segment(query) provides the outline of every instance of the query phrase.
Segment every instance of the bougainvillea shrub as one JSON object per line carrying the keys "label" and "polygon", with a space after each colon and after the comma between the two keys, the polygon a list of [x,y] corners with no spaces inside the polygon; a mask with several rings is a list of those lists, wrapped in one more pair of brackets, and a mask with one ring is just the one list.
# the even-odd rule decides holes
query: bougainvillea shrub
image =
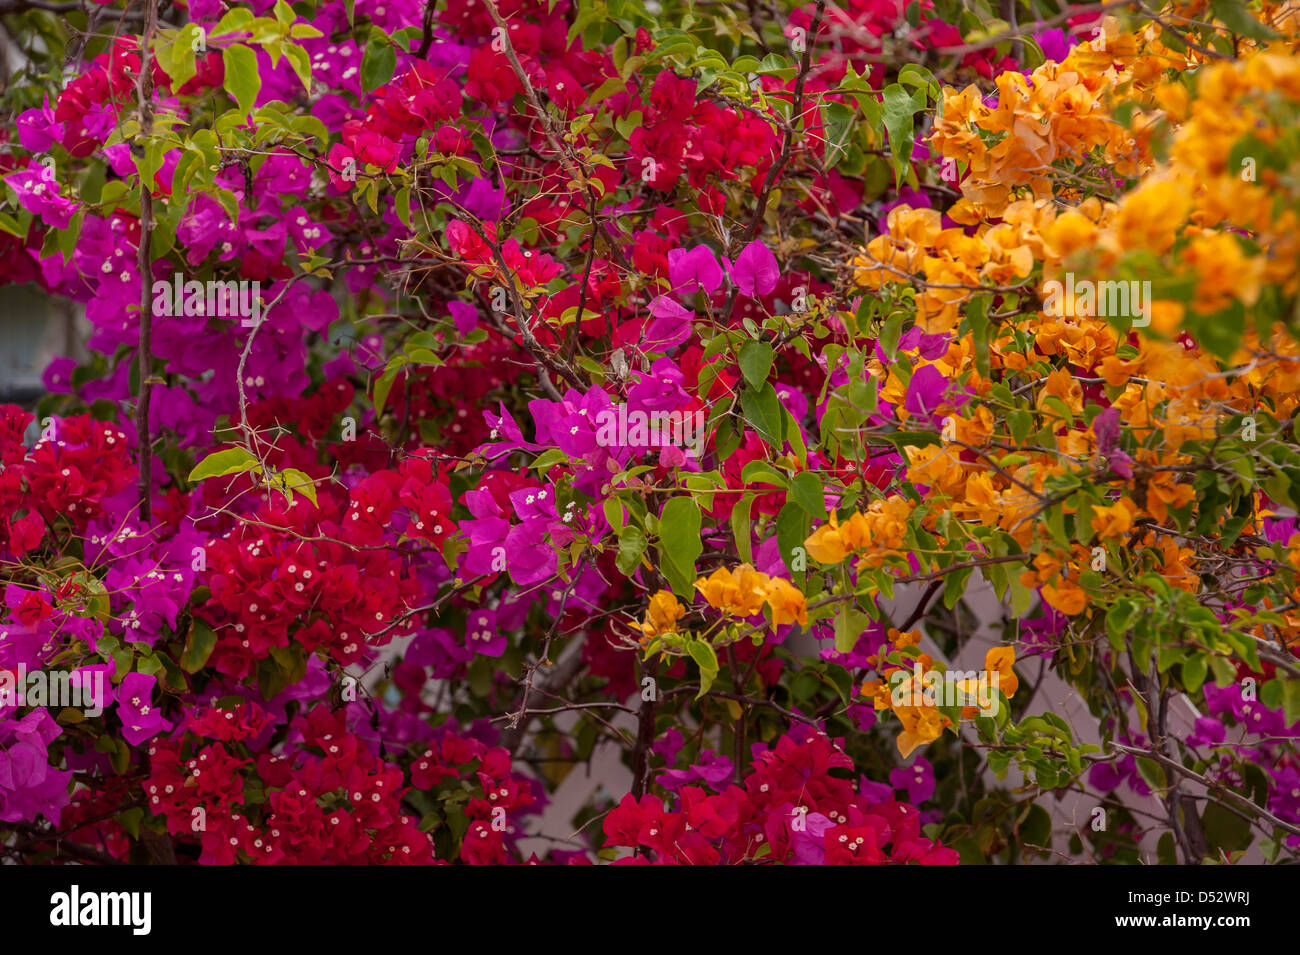
{"label": "bougainvillea shrub", "polygon": [[25,862],[552,864],[948,864],[984,862],[1283,862],[1300,856],[1300,442],[1293,423],[1300,399],[1300,13],[1294,4],[1235,0],[1067,5],[1039,0],[692,4],[681,0],[189,0],[27,5],[0,10],[11,51],[0,162],[1,281],[33,284],[84,314],[85,356],[54,359],[35,407],[0,407],[0,857]]}

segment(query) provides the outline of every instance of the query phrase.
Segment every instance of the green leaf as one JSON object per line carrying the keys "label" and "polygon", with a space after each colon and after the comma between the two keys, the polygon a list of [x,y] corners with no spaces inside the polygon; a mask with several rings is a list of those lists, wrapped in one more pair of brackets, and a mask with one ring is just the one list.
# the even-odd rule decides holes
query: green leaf
{"label": "green leaf", "polygon": [[700,668],[700,689],[696,696],[697,700],[708,692],[718,673],[718,663],[715,651],[710,645],[701,640],[693,639],[687,642],[687,651]]}
{"label": "green leaf", "polygon": [[711,645],[699,639],[690,639],[687,644],[687,651],[701,669],[717,673],[719,665],[716,653]]}
{"label": "green leaf", "polygon": [[729,521],[731,532],[741,559],[745,563],[753,563],[751,517],[751,508],[755,497],[754,493],[746,494],[733,506]]}
{"label": "green leaf", "polygon": [[256,52],[249,47],[241,44],[235,44],[223,50],[224,77],[223,85],[226,90],[235,100],[240,112],[246,115],[252,112],[261,85]]}
{"label": "green leaf", "polygon": [[173,91],[185,85],[197,72],[196,54],[193,45],[194,37],[201,32],[201,28],[193,23],[185,27],[171,44],[169,49],[164,47],[158,48],[158,59],[170,78]]}
{"label": "green leaf", "polygon": [[745,419],[772,448],[779,452],[781,448],[782,418],[780,402],[772,385],[765,383],[761,390],[744,389],[741,394],[741,408]]}
{"label": "green leaf", "polygon": [[1167,784],[1164,770],[1160,763],[1146,757],[1138,757],[1136,761],[1139,773],[1148,784],[1154,789],[1160,790],[1165,788]]}
{"label": "green leaf", "polygon": [[895,358],[905,316],[902,312],[896,312],[886,320],[879,334],[878,342],[886,355],[891,361]]}
{"label": "green leaf", "polygon": [[18,238],[25,238],[26,232],[12,216],[4,213],[0,213],[0,231],[3,231]]}
{"label": "green leaf", "polygon": [[133,839],[139,840],[140,836],[139,834],[140,824],[144,815],[144,808],[138,806],[124,811],[119,815],[118,820],[125,830],[131,835]]}
{"label": "green leaf", "polygon": [[114,772],[120,775],[125,775],[128,769],[132,753],[132,749],[128,746],[124,740],[117,740],[117,746],[110,756],[110,762]]}
{"label": "green leaf", "polygon": [[826,516],[826,510],[822,484],[813,472],[806,471],[796,473],[790,482],[787,496],[796,503],[815,520],[820,521],[824,520]]}
{"label": "green leaf", "polygon": [[623,506],[617,498],[608,498],[603,503],[602,507],[608,524],[615,533],[620,533],[625,524],[625,512]]}
{"label": "green leaf", "polygon": [[1284,715],[1287,725],[1293,725],[1296,720],[1300,719],[1300,680],[1287,678],[1283,683],[1283,705]]}
{"label": "green leaf", "polygon": [[305,91],[310,92],[311,88],[311,64],[310,57],[306,49],[300,46],[290,44],[285,47],[285,55],[298,78],[303,85]]}
{"label": "green leaf", "polygon": [[1030,803],[1017,826],[1017,834],[1021,842],[1029,845],[1050,847],[1051,841],[1052,818],[1042,806],[1035,803]]}
{"label": "green leaf", "polygon": [[952,609],[965,593],[967,581],[973,572],[974,568],[968,567],[945,575],[945,581],[943,603],[946,608]]}
{"label": "green leaf", "polygon": [[1174,838],[1172,832],[1165,832],[1160,838],[1157,844],[1157,861],[1162,865],[1177,865],[1177,857]]}
{"label": "green leaf", "polygon": [[926,105],[926,94],[920,90],[909,94],[901,85],[894,83],[883,90],[883,123],[888,134],[892,160],[897,180],[901,182],[905,177],[905,170],[910,169],[910,160],[914,139],[914,115]]}
{"label": "green leaf", "polygon": [[1263,809],[1267,806],[1269,790],[1269,784],[1268,777],[1257,764],[1249,762],[1242,762],[1241,769],[1247,793],[1255,804]]}
{"label": "green leaf", "polygon": [[212,477],[217,477],[259,469],[261,463],[247,448],[235,447],[211,454],[193,468],[187,479],[191,484]]}
{"label": "green leaf", "polygon": [[[794,502],[787,502],[782,508],[777,517],[777,543],[781,558],[790,567],[795,548],[802,547],[811,532],[811,521],[804,509]],[[792,569],[792,574],[796,583],[801,585],[806,571],[797,571]]]}
{"label": "green leaf", "polygon": [[696,578],[696,562],[703,550],[703,542],[701,538],[701,514],[698,504],[691,497],[674,497],[665,504],[659,519],[661,569],[678,597],[690,598],[694,592],[694,582]]}
{"label": "green leaf", "polygon": [[620,572],[629,577],[633,574],[640,562],[649,542],[643,530],[634,525],[627,525],[620,532],[618,538],[618,552],[616,556],[616,565]]}
{"label": "green leaf", "polygon": [[1201,821],[1207,838],[1212,849],[1222,849],[1229,852],[1247,848],[1252,841],[1250,822],[1237,813],[1216,802],[1209,802],[1203,813]]}
{"label": "green leaf", "polygon": [[217,188],[215,195],[216,199],[228,216],[229,220],[232,224],[238,225],[240,220],[239,203],[239,199],[230,190],[222,188]]}
{"label": "green leaf", "polygon": [[619,75],[606,80],[587,98],[586,105],[589,110],[610,96],[627,88],[627,82]]}
{"label": "green leaf", "polygon": [[1214,314],[1200,317],[1192,330],[1198,342],[1226,363],[1230,361],[1232,356],[1240,345],[1245,331],[1245,310],[1241,302],[1235,300],[1230,305]]}
{"label": "green leaf", "polygon": [[1032,426],[1032,417],[1030,412],[1017,408],[1009,410],[1006,414],[1006,419],[1014,441],[1018,444],[1025,444]]}
{"label": "green leaf", "polygon": [[807,448],[798,422],[790,411],[782,405],[781,408],[783,420],[783,440],[791,446],[791,452],[801,467],[806,467],[807,461]]}
{"label": "green leaf", "polygon": [[739,366],[746,381],[756,390],[762,389],[770,371],[773,361],[773,348],[765,342],[749,341],[741,347],[738,359]]}
{"label": "green leaf", "polygon": [[374,386],[374,394],[375,414],[377,419],[381,417],[392,387],[399,372],[410,361],[403,355],[396,355],[390,360],[383,373]]}
{"label": "green leaf", "polygon": [[990,300],[987,296],[976,296],[966,305],[966,318],[970,326],[974,341],[977,373],[986,380],[990,377],[989,332],[990,327],[987,313]]}
{"label": "green leaf", "polygon": [[1278,38],[1279,34],[1253,17],[1242,0],[1211,0],[1211,8],[1215,17],[1236,34],[1254,39],[1267,41]]}
{"label": "green leaf", "polygon": [[834,168],[847,155],[847,148],[853,133],[854,112],[846,105],[836,102],[829,102],[823,109],[826,144],[825,150],[827,168]]}
{"label": "green leaf", "polygon": [[855,608],[845,608],[836,618],[834,627],[836,652],[847,653],[853,650],[861,636],[871,624],[871,619],[865,614]]}
{"label": "green leaf", "polygon": [[1208,672],[1208,662],[1204,654],[1197,652],[1182,662],[1182,681],[1185,689],[1190,693],[1196,693],[1204,683]]}
{"label": "green leaf", "polygon": [[224,36],[241,30],[256,18],[250,9],[239,7],[233,7],[223,16],[215,28],[209,32],[209,37]]}
{"label": "green leaf", "polygon": [[896,445],[900,450],[904,447],[924,447],[930,445],[942,446],[943,442],[940,434],[933,432],[902,431],[880,436]]}
{"label": "green leaf", "polygon": [[163,164],[164,154],[168,149],[168,145],[163,139],[155,137],[147,140],[144,149],[143,158],[138,170],[141,180],[149,191],[153,192],[157,189],[156,180],[156,174]]}
{"label": "green leaf", "polygon": [[287,491],[298,491],[311,500],[313,505],[317,505],[317,493],[312,480],[308,475],[299,470],[290,468],[279,471],[279,477]]}
{"label": "green leaf", "polygon": [[742,482],[747,485],[758,482],[774,485],[780,487],[788,487],[788,478],[764,460],[758,459],[749,462],[742,468],[741,475]]}
{"label": "green leaf", "polygon": [[396,52],[387,37],[371,37],[366,47],[361,68],[361,78],[363,89],[367,92],[375,90],[389,82],[396,68]]}
{"label": "green leaf", "polygon": [[1127,598],[1120,598],[1108,612],[1106,616],[1106,628],[1112,647],[1118,651],[1124,647],[1124,637],[1129,630],[1132,623],[1138,616],[1140,612],[1140,606],[1134,601]]}
{"label": "green leaf", "polygon": [[188,673],[195,673],[205,666],[215,647],[217,640],[216,634],[205,621],[195,618],[192,622],[185,649],[180,660],[181,667]]}

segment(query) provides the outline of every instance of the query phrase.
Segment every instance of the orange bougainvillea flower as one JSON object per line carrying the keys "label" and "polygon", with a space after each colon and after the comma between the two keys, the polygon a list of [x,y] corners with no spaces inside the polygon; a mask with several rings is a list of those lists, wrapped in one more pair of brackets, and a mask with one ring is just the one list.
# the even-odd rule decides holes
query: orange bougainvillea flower
{"label": "orange bougainvillea flower", "polygon": [[849,552],[848,548],[842,539],[836,515],[832,512],[827,523],[819,527],[805,540],[804,545],[809,555],[819,562],[825,564],[837,564],[847,557]]}
{"label": "orange bougainvillea flower", "polygon": [[643,624],[632,624],[642,631],[645,640],[668,633],[677,633],[677,623],[687,610],[670,591],[662,590],[652,596],[649,603],[646,620]]}
{"label": "orange bougainvillea flower", "polygon": [[809,555],[823,564],[837,564],[852,553],[867,551],[857,567],[879,567],[886,558],[900,554],[914,505],[898,494],[873,501],[865,513],[855,513],[842,525],[833,512],[827,523],[817,528],[803,543]]}
{"label": "orange bougainvillea flower", "polygon": [[1008,698],[1012,697],[1018,689],[1018,680],[1012,668],[1015,660],[1015,648],[1010,646],[990,648],[986,653],[984,665],[986,672],[998,674],[998,689]]}
{"label": "orange bougainvillea flower", "polygon": [[1046,404],[1046,398],[1053,397],[1060,399],[1074,416],[1080,414],[1083,408],[1083,396],[1082,387],[1066,369],[1060,369],[1048,375],[1045,385],[1038,395],[1037,408],[1047,416],[1055,414],[1050,405]]}
{"label": "orange bougainvillea flower", "polygon": [[[873,680],[864,682],[860,689],[861,695],[873,702],[875,711],[882,711],[891,709],[891,689],[887,683]],[[890,673],[896,672],[897,667],[883,674],[887,679]]]}
{"label": "orange bougainvillea flower", "polygon": [[1063,578],[1055,584],[1045,584],[1040,588],[1044,599],[1051,606],[1063,614],[1072,616],[1081,613],[1087,606],[1088,601],[1087,594],[1075,583],[1067,579]]}
{"label": "orange bougainvillea flower", "polygon": [[783,578],[771,578],[767,593],[767,602],[772,611],[773,616],[772,621],[774,625],[797,623],[802,627],[807,627],[808,621],[805,595]]}
{"label": "orange bougainvillea flower", "polygon": [[744,618],[757,614],[765,603],[771,608],[773,626],[796,624],[804,627],[808,625],[806,596],[787,580],[770,576],[745,563],[732,570],[724,567],[715,571],[707,578],[701,578],[695,582],[695,587],[711,606],[730,616]]}
{"label": "orange bougainvillea flower", "polygon": [[730,616],[749,617],[759,612],[765,600],[769,577],[755,570],[750,564],[740,564],[734,573],[726,567],[718,568],[711,576],[695,581],[695,587],[702,594],[709,605]]}
{"label": "orange bougainvillea flower", "polygon": [[929,707],[903,706],[895,710],[904,727],[896,741],[901,757],[906,758],[919,746],[931,742],[942,734],[944,727],[952,721],[942,715],[937,708]]}
{"label": "orange bougainvillea flower", "polygon": [[1125,535],[1131,530],[1137,507],[1125,497],[1112,506],[1095,508],[1090,524],[1100,538],[1104,540]]}
{"label": "orange bougainvillea flower", "polygon": [[910,646],[915,646],[919,645],[921,638],[921,633],[917,630],[912,630],[904,633],[895,628],[889,628],[887,635],[889,639],[897,649],[903,649]]}
{"label": "orange bougainvillea flower", "polygon": [[863,514],[855,512],[848,520],[839,526],[839,536],[844,547],[851,552],[865,549],[870,545],[872,536],[872,529],[868,520]]}
{"label": "orange bougainvillea flower", "polygon": [[694,586],[704,597],[707,603],[716,609],[720,609],[732,605],[739,588],[730,570],[725,567],[720,567],[707,578],[702,578],[696,581]]}
{"label": "orange bougainvillea flower", "polygon": [[1175,477],[1167,472],[1163,472],[1148,482],[1146,507],[1155,518],[1162,523],[1167,520],[1169,508],[1177,509],[1183,507],[1195,498],[1195,488],[1187,484],[1178,484]]}

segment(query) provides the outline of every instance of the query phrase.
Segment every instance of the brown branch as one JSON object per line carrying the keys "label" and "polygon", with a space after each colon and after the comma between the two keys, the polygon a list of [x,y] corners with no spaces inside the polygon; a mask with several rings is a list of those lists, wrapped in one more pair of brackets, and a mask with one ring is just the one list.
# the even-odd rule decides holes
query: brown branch
{"label": "brown branch", "polygon": [[551,148],[556,154],[565,171],[574,182],[584,185],[589,204],[589,212],[597,233],[601,235],[611,253],[623,268],[629,268],[629,263],[624,253],[617,243],[600,228],[600,217],[597,209],[598,201],[593,188],[584,174],[577,168],[568,152],[561,144],[552,126],[550,115],[544,109],[531,82],[518,57],[509,34],[509,27],[497,8],[495,0],[484,0],[486,7],[500,33],[502,47]]}
{"label": "brown branch", "polygon": [[[136,412],[136,428],[139,447],[139,479],[138,490],[141,520],[148,524],[151,519],[152,448],[149,431],[149,415],[152,380],[152,268],[151,245],[154,221],[152,192],[141,177],[140,235],[138,255],[141,289],[138,359],[139,391]],[[140,115],[139,141],[146,144],[153,134],[154,119],[151,47],[157,27],[157,8],[154,0],[144,0],[144,24],[139,46],[141,63],[137,83],[137,93]]]}
{"label": "brown branch", "polygon": [[[552,696],[555,692],[562,691],[581,673],[585,665],[581,653],[575,648],[569,655],[544,674],[535,687],[536,691],[546,696]],[[534,709],[527,712],[517,726],[512,728],[508,727],[501,732],[500,744],[515,754],[520,750],[528,730],[537,715],[542,715],[544,711]]]}
{"label": "brown branch", "polygon": [[423,18],[421,43],[416,54],[417,59],[424,60],[428,53],[432,43],[433,35],[433,24],[436,5],[435,0],[426,0]]}
{"label": "brown branch", "polygon": [[819,0],[810,27],[807,42],[802,53],[800,66],[793,93],[790,119],[785,128],[780,154],[769,170],[759,195],[756,210],[747,227],[744,240],[746,244],[754,240],[760,230],[768,202],[775,185],[790,157],[796,129],[802,118],[805,81],[810,71],[812,53],[827,0]]}
{"label": "brown branch", "polygon": [[1206,788],[1211,794],[1227,798],[1239,807],[1283,830],[1294,835],[1300,835],[1300,828],[1280,819],[1264,808],[1257,806],[1254,802],[1227,788],[1223,784],[1211,780],[1173,760],[1161,754],[1139,748],[1112,742],[1108,744],[1114,749],[1140,757],[1149,758],[1189,779],[1193,780]]}
{"label": "brown branch", "polygon": [[526,675],[523,680],[523,694],[518,710],[510,718],[509,729],[518,729],[521,720],[529,713],[528,706],[529,696],[532,691],[537,670],[540,666],[552,664],[549,658],[550,649],[564,615],[568,601],[576,586],[586,562],[585,558],[573,567],[572,578],[562,597],[552,625],[545,637],[541,653],[537,660],[528,665]]}
{"label": "brown branch", "polygon": [[634,798],[638,800],[645,794],[649,783],[649,753],[654,741],[658,691],[659,660],[657,657],[644,662],[639,669],[642,687],[646,678],[654,681],[651,685],[653,690],[642,703],[638,717],[638,733],[632,756],[632,764],[633,778],[631,791]]}

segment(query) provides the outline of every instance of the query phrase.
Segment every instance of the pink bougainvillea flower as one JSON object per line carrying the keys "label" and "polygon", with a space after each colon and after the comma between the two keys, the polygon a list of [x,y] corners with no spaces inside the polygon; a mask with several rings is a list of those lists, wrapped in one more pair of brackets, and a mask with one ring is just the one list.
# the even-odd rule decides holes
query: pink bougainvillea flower
{"label": "pink bougainvillea flower", "polygon": [[350,189],[355,183],[357,169],[355,156],[352,150],[341,143],[335,143],[330,149],[327,158],[327,166],[330,183],[336,189],[343,191]]}
{"label": "pink bougainvillea flower", "polygon": [[[64,131],[64,125],[56,121],[54,110],[46,95],[42,107],[26,110],[17,117],[16,124],[20,143],[23,149],[35,154],[48,153],[53,145],[61,142]],[[121,144],[123,149],[129,150],[129,146]]]}
{"label": "pink bougainvillea flower", "polygon": [[949,384],[948,378],[933,365],[925,365],[915,371],[909,383],[904,406],[909,413],[921,417],[927,417],[933,414],[943,400]]}
{"label": "pink bougainvillea flower", "polygon": [[123,736],[130,745],[137,746],[155,736],[159,733],[172,727],[172,723],[163,718],[159,707],[155,706],[152,699],[157,680],[156,676],[136,673],[126,675],[117,691],[117,711],[123,725]]}
{"label": "pink bougainvillea flower", "polygon": [[691,320],[694,316],[694,312],[684,308],[668,296],[658,296],[650,303],[650,311],[652,318],[647,324],[641,340],[641,348],[647,352],[663,352],[683,343],[691,336]]}
{"label": "pink bougainvillea flower", "polygon": [[704,245],[698,245],[688,251],[684,249],[671,249],[668,253],[669,277],[674,292],[681,294],[692,294],[701,289],[707,294],[713,294],[722,283],[724,277],[722,268],[711,249]]}
{"label": "pink bougainvillea flower", "polygon": [[776,287],[780,277],[780,271],[775,257],[769,248],[761,241],[755,240],[747,245],[730,265],[728,270],[740,294],[746,297],[754,298],[770,294]]}
{"label": "pink bougainvillea flower", "polygon": [[499,630],[497,617],[494,611],[488,608],[479,608],[469,615],[466,625],[466,647],[476,654],[492,657],[500,657],[505,651],[508,641],[506,635]]}
{"label": "pink bougainvillea flower", "polygon": [[80,203],[63,197],[60,192],[60,185],[48,167],[36,164],[28,168],[5,177],[5,182],[15,190],[20,206],[41,219],[48,227],[64,230],[69,224],[73,216],[80,207]]}

